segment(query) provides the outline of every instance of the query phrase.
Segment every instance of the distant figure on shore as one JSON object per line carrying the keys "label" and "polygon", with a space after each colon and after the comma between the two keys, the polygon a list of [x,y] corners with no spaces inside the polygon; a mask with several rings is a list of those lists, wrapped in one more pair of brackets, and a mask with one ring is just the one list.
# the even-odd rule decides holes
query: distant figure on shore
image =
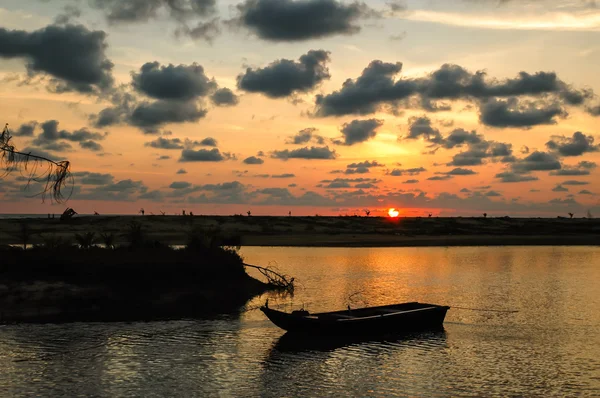
{"label": "distant figure on shore", "polygon": [[574,213],[569,212],[568,214],[570,217],[572,219],[574,215]]}
{"label": "distant figure on shore", "polygon": [[193,217],[194,215],[192,211],[191,212],[190,210],[189,215]]}
{"label": "distant figure on shore", "polygon": [[139,212],[143,217],[145,213],[145,211],[142,207]]}
{"label": "distant figure on shore", "polygon": [[483,217],[486,218],[487,218],[487,213],[483,213]]}
{"label": "distant figure on shore", "polygon": [[186,211],[184,210],[182,210],[182,215],[185,216],[186,215]]}
{"label": "distant figure on shore", "polygon": [[251,211],[247,211],[247,215],[250,216],[251,216]]}
{"label": "distant figure on shore", "polygon": [[289,215],[291,218],[292,213],[290,210],[288,213],[288,217]]}

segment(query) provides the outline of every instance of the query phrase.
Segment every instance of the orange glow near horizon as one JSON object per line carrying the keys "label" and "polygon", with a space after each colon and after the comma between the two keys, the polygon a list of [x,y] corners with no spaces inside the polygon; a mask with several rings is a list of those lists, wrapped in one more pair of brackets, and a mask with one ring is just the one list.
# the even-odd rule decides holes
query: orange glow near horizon
{"label": "orange glow near horizon", "polygon": [[390,208],[388,211],[388,216],[391,218],[397,218],[399,216],[400,212],[394,208]]}

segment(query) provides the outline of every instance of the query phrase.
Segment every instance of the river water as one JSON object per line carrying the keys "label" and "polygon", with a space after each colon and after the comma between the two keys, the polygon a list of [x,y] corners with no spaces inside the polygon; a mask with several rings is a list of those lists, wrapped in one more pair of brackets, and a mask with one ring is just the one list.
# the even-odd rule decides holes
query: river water
{"label": "river water", "polygon": [[[280,338],[283,333],[256,310],[218,319],[141,323],[41,325],[0,325],[0,396],[85,396],[108,397],[136,396],[227,397],[421,396],[425,397],[464,396],[600,396],[600,247],[344,248],[268,248],[254,247],[241,249],[247,263],[276,266],[280,271],[295,276],[299,284],[293,298],[270,297],[270,306],[289,310],[303,308],[313,312],[409,301],[420,301],[453,306],[446,317],[445,331],[384,340],[333,343],[290,349]],[[263,302],[266,296],[249,303],[250,308]]]}

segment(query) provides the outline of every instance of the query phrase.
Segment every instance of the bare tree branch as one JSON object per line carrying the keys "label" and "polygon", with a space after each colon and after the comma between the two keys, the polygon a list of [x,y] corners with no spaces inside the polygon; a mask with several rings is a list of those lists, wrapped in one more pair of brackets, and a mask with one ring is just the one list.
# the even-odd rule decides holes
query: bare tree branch
{"label": "bare tree branch", "polygon": [[[68,200],[72,192],[73,180],[70,170],[70,161],[55,161],[44,157],[18,151],[11,141],[12,137],[7,123],[0,136],[0,179],[6,177],[11,173],[18,170],[22,176],[26,177],[29,185],[32,181],[43,184],[42,191],[33,196],[41,196],[43,202],[49,194],[51,200],[58,203],[61,203]],[[63,196],[63,190],[69,185],[71,185],[71,191],[67,197]]]}

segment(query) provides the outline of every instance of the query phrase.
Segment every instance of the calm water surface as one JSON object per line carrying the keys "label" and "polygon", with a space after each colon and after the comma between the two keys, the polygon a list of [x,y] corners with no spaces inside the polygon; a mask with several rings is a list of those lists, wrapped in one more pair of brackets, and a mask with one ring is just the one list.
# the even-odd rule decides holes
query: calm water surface
{"label": "calm water surface", "polygon": [[[499,247],[483,248],[245,248],[241,251],[248,263],[277,266],[282,272],[295,276],[300,284],[293,299],[270,297],[271,307],[317,311],[418,300],[454,306],[447,314],[444,333],[431,333],[384,341],[348,342],[291,350],[279,339],[283,334],[257,310],[215,320],[136,323],[0,326],[0,396],[201,396],[266,397],[285,396],[425,396],[600,396],[600,249],[596,247]],[[474,311],[455,307],[502,310],[515,312]],[[266,296],[249,303],[249,308],[263,302]]]}

